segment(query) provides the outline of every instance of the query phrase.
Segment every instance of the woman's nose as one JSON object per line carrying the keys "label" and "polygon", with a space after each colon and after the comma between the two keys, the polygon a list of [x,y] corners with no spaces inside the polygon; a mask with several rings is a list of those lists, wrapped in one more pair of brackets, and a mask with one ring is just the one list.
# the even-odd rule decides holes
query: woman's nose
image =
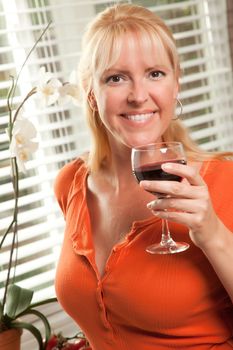
{"label": "woman's nose", "polygon": [[148,92],[144,83],[140,81],[141,82],[137,82],[133,83],[128,95],[128,103],[141,104],[148,100]]}

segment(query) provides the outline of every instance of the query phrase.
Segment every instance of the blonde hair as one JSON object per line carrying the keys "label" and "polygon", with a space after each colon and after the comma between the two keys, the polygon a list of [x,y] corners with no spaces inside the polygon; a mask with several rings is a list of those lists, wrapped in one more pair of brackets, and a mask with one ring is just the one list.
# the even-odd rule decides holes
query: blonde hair
{"label": "blonde hair", "polygon": [[[180,65],[176,45],[172,33],[161,18],[144,7],[130,4],[118,4],[106,9],[95,17],[88,27],[83,39],[82,55],[80,59],[78,73],[83,94],[84,109],[91,132],[92,136],[92,144],[88,159],[89,166],[92,171],[98,170],[103,162],[111,160],[111,152],[105,127],[102,123],[97,110],[90,101],[95,76],[99,76],[116,62],[120,54],[123,38],[126,33],[137,34],[145,45],[150,45],[155,42],[160,44],[166,51],[178,81],[180,74]],[[199,149],[199,148],[191,139],[186,128],[182,125],[180,121],[173,121],[165,132],[163,136],[164,141],[181,141],[184,145],[188,157],[200,159],[200,155],[205,158],[207,154]]]}

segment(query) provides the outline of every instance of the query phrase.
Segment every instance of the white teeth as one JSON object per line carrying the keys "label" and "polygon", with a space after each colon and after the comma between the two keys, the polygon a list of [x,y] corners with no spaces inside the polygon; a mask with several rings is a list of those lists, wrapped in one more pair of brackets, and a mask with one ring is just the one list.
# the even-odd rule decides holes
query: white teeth
{"label": "white teeth", "polygon": [[131,115],[126,115],[127,119],[134,121],[143,121],[147,120],[153,116],[153,113],[149,113],[145,114],[141,114]]}

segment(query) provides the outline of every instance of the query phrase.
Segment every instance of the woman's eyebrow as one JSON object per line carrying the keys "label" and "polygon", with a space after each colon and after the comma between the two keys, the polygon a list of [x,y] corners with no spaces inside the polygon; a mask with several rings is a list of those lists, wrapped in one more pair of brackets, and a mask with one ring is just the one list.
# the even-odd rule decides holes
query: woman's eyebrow
{"label": "woman's eyebrow", "polygon": [[[110,68],[106,70],[103,74],[103,76],[110,74],[119,73],[125,74],[127,75],[131,73],[131,71],[130,70],[119,67],[113,67],[115,68]],[[145,69],[145,72],[149,72],[155,70],[159,70],[170,71],[173,69],[170,67],[166,66],[162,64],[156,64],[156,65],[149,67]]]}

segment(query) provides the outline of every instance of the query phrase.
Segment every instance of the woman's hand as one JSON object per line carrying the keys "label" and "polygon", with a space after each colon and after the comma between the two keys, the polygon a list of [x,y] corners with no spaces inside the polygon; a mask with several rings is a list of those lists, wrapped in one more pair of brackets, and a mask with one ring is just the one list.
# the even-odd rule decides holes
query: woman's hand
{"label": "woman's hand", "polygon": [[[162,169],[167,172],[180,176],[184,179],[180,182],[170,181],[141,181],[140,185],[146,190],[163,193],[169,195],[169,198],[156,199],[148,204],[148,208],[152,210],[153,214],[171,221],[186,225],[189,229],[190,237],[195,245],[203,249],[208,245],[213,243],[217,243],[220,238],[217,234],[218,227],[222,225],[213,208],[208,189],[197,168],[193,166],[177,164],[178,163],[166,163],[162,165]],[[164,211],[165,209],[169,211]]]}

